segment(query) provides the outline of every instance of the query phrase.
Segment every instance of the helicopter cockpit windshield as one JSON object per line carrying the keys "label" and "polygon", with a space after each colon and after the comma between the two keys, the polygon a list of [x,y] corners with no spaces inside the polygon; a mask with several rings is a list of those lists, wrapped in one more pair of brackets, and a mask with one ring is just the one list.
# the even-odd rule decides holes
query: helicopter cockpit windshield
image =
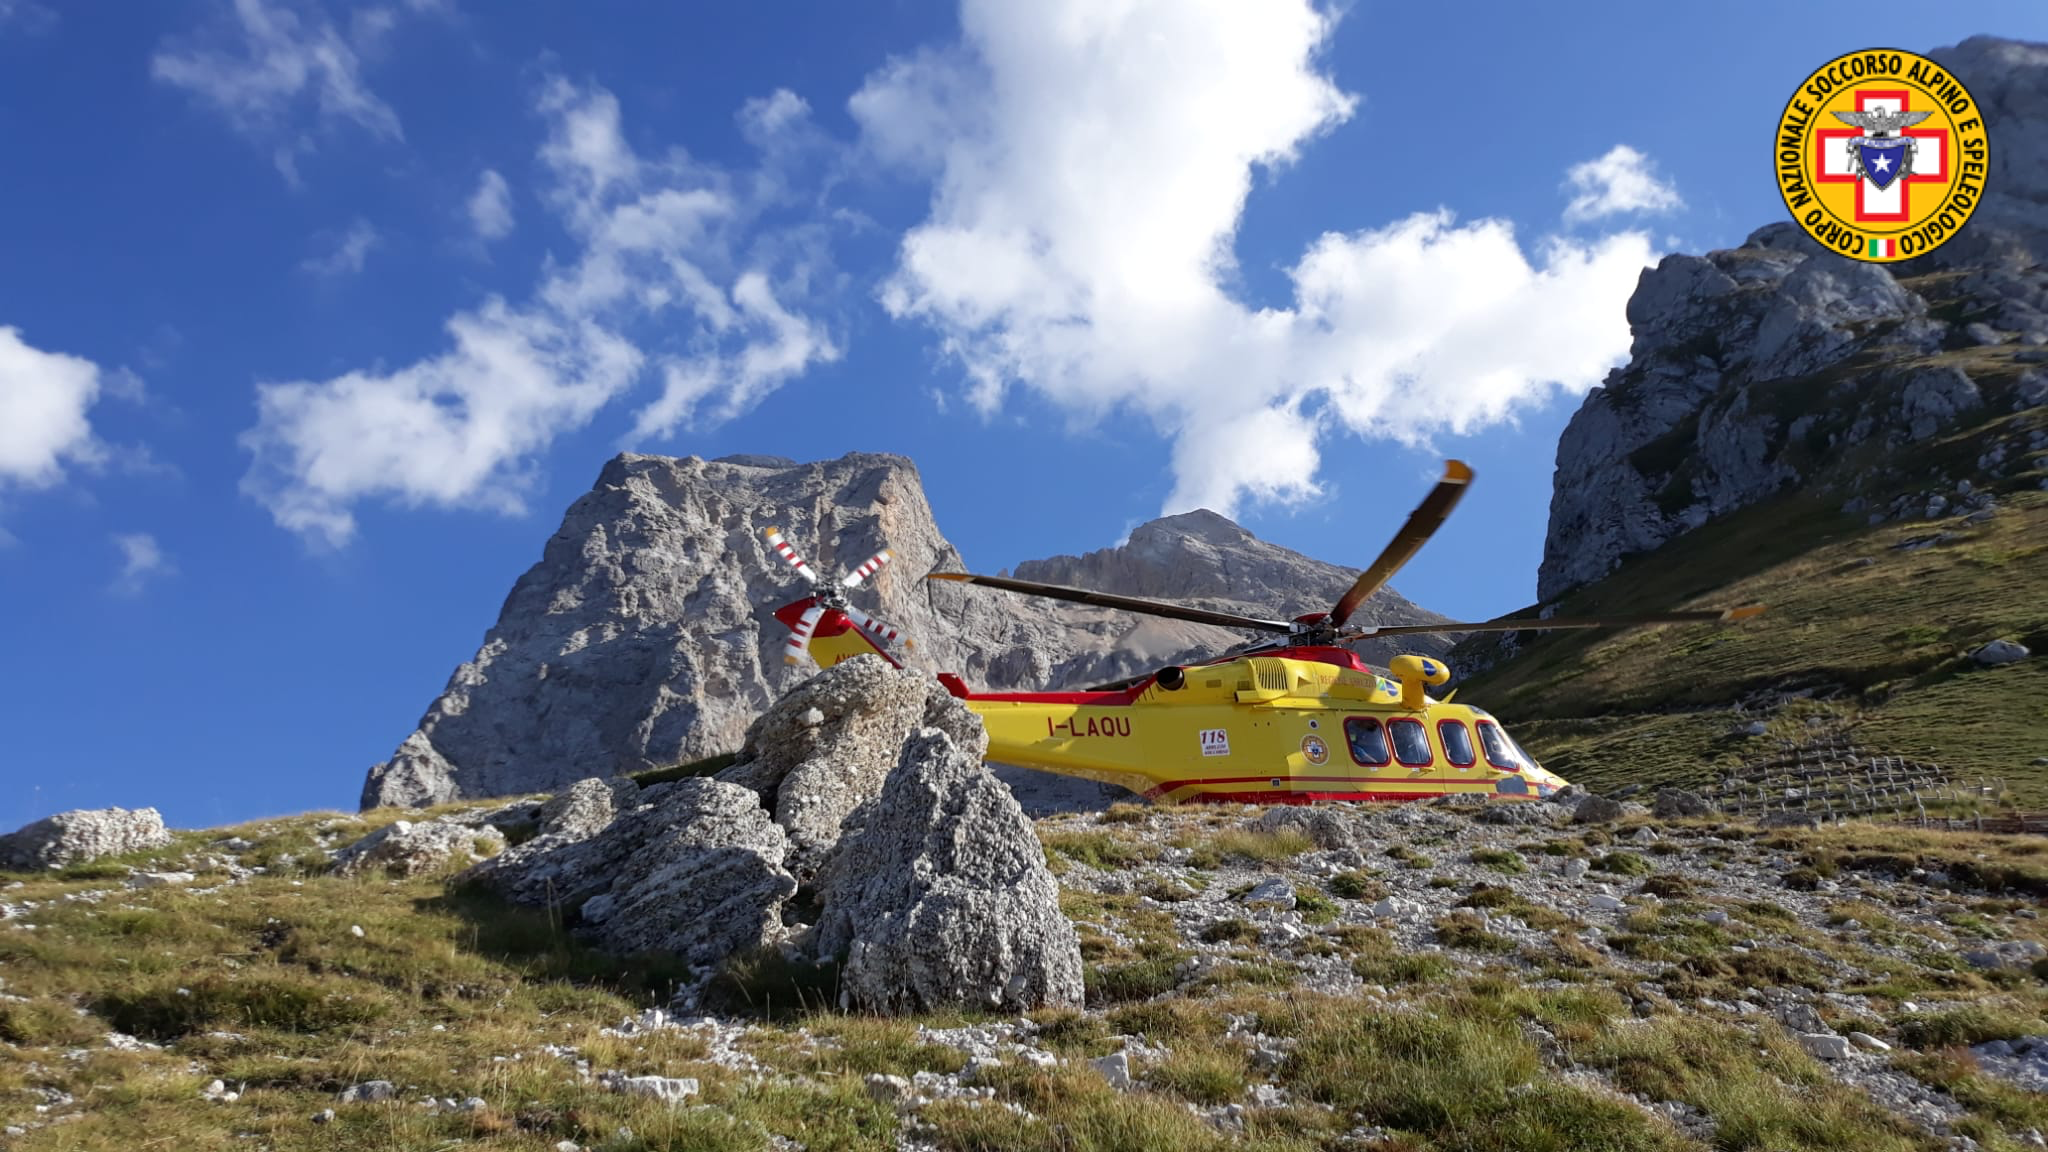
{"label": "helicopter cockpit windshield", "polygon": [[1487,762],[1493,767],[1514,771],[1524,771],[1538,767],[1537,762],[1506,734],[1497,722],[1489,718],[1480,721],[1476,725]]}

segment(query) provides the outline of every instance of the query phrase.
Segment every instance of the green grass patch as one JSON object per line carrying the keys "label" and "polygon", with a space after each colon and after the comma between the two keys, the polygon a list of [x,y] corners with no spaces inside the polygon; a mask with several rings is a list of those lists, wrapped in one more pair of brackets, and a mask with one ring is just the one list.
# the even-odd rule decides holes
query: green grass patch
{"label": "green grass patch", "polygon": [[1520,854],[1510,849],[1480,849],[1471,852],[1471,860],[1475,864],[1503,874],[1518,875],[1526,872],[1527,868]]}
{"label": "green grass patch", "polygon": [[1188,852],[1190,866],[1207,870],[1219,867],[1224,861],[1233,859],[1264,863],[1273,863],[1292,859],[1314,848],[1313,840],[1297,827],[1285,826],[1274,830],[1233,828],[1205,834],[1187,833],[1175,838],[1174,845]]}
{"label": "green grass patch", "polygon": [[1911,1048],[1932,1049],[1973,1046],[1993,1040],[2012,1040],[2026,1035],[2048,1033],[2048,1026],[2039,1015],[1993,1006],[1970,1004],[1943,1010],[1908,1014],[1895,1021],[1900,1041]]}
{"label": "green grass patch", "polygon": [[1358,869],[1342,872],[1330,878],[1328,887],[1332,894],[1345,899],[1360,901],[1376,901],[1388,895],[1390,891],[1384,882],[1380,881],[1375,873],[1368,869]]}
{"label": "green grass patch", "polygon": [[1655,866],[1640,855],[1624,851],[1616,851],[1603,854],[1591,866],[1596,870],[1620,876],[1648,876],[1655,872]]}

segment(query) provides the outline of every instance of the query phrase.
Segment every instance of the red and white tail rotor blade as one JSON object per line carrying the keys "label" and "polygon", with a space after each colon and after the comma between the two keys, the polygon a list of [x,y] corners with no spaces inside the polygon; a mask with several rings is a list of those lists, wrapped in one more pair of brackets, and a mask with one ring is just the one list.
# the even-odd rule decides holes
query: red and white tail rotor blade
{"label": "red and white tail rotor blade", "polygon": [[894,642],[900,639],[906,648],[914,648],[914,642],[894,628],[877,621],[856,607],[848,606],[844,610],[849,619],[867,635],[885,642]]}
{"label": "red and white tail rotor blade", "polygon": [[807,581],[814,584],[818,582],[816,575],[804,559],[788,542],[781,534],[778,527],[771,527],[764,530],[764,535],[771,547]]}
{"label": "red and white tail rotor blade", "polygon": [[824,604],[813,603],[804,613],[792,629],[785,648],[785,663],[796,666],[809,656],[808,645],[819,621],[825,611]]}
{"label": "red and white tail rotor blade", "polygon": [[850,574],[843,578],[842,585],[849,589],[857,587],[867,579],[876,574],[894,558],[891,550],[883,549],[863,563]]}

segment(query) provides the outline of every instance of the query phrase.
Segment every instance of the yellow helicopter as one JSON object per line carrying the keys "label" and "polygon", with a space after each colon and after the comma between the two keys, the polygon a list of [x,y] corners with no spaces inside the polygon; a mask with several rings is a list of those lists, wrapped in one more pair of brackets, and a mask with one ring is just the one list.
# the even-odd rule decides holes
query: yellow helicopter
{"label": "yellow helicopter", "polygon": [[[1448,517],[1474,476],[1464,463],[1449,460],[1442,478],[1379,556],[1329,611],[1286,620],[1262,619],[1151,600],[1000,577],[934,571],[926,577],[1197,623],[1279,634],[1272,642],[1198,664],[1169,666],[1139,677],[1075,692],[972,692],[956,674],[940,674],[941,682],[984,720],[993,761],[1110,783],[1158,802],[1309,803],[1319,801],[1404,801],[1466,793],[1504,800],[1536,800],[1553,794],[1568,782],[1546,770],[1485,710],[1426,694],[1451,676],[1443,661],[1410,653],[1394,657],[1384,674],[1366,665],[1345,643],[1368,636],[1578,629],[1743,620],[1759,614],[1764,606],[1627,616],[1527,618],[1428,625],[1346,626],[1355,610],[1412,558]],[[776,529],[769,528],[768,543],[819,591],[774,613],[792,632],[786,657],[793,664],[807,654],[823,667],[869,652],[897,664],[884,648],[900,634],[850,605],[845,594],[891,561],[885,549],[838,583],[823,583]]]}

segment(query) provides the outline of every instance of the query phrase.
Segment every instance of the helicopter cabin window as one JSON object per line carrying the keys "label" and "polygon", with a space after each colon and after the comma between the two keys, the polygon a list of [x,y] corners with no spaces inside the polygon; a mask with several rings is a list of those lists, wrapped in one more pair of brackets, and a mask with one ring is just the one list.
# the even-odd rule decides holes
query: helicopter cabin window
{"label": "helicopter cabin window", "polygon": [[1347,741],[1352,759],[1359,765],[1370,767],[1383,767],[1391,762],[1391,754],[1386,733],[1378,719],[1370,717],[1351,717],[1344,722]]}
{"label": "helicopter cabin window", "polygon": [[1477,759],[1469,728],[1460,720],[1443,720],[1438,723],[1439,737],[1447,759],[1452,765],[1462,769],[1472,767]]}
{"label": "helicopter cabin window", "polygon": [[1392,739],[1396,758],[1401,765],[1411,767],[1425,767],[1434,763],[1434,757],[1425,728],[1420,721],[1412,719],[1395,719],[1388,722],[1387,727]]}
{"label": "helicopter cabin window", "polygon": [[1512,743],[1498,726],[1488,721],[1479,721],[1477,726],[1488,764],[1496,768],[1512,772],[1520,772],[1523,766],[1515,753]]}

